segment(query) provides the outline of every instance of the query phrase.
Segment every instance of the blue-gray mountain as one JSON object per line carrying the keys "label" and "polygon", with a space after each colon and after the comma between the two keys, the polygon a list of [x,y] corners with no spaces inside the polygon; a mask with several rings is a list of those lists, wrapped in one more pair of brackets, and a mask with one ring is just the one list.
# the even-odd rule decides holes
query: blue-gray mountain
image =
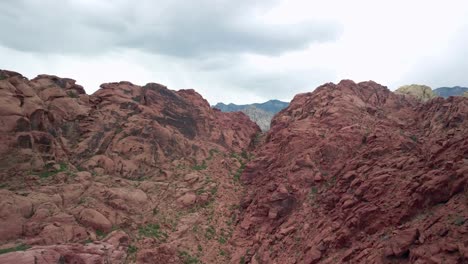
{"label": "blue-gray mountain", "polygon": [[247,104],[243,105],[229,104],[219,103],[214,106],[214,108],[217,108],[224,112],[232,112],[239,111],[243,112],[250,117],[253,121],[257,123],[262,130],[262,131],[266,131],[269,129],[271,120],[276,113],[287,107],[290,103],[277,100],[269,100],[269,101],[262,103]]}
{"label": "blue-gray mountain", "polygon": [[219,109],[224,112],[231,112],[240,111],[243,109],[253,106],[264,111],[276,114],[277,113],[288,106],[290,104],[287,102],[285,102],[277,100],[270,100],[268,101],[263,103],[259,103],[249,104],[239,105],[233,104],[231,103],[227,105],[223,103],[219,103],[214,106],[214,107]]}
{"label": "blue-gray mountain", "polygon": [[466,87],[454,86],[456,87],[441,87],[433,90],[434,93],[439,96],[446,98],[450,96],[461,96],[465,93],[468,93],[468,88]]}

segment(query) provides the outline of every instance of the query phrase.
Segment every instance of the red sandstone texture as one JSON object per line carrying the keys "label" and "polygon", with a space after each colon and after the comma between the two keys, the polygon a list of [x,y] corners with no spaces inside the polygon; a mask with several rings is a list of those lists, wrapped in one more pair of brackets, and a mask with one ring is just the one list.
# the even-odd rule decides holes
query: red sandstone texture
{"label": "red sandstone texture", "polygon": [[[29,80],[15,72],[0,71],[0,244],[0,251],[17,251],[0,255],[0,263],[180,263],[194,259],[210,262],[225,262],[228,256],[218,252],[230,252],[226,244],[230,227],[226,223],[235,212],[234,207],[242,195],[239,181],[234,176],[246,159],[240,153],[247,153],[255,136],[261,130],[243,113],[224,113],[211,109],[207,101],[193,90],[172,91],[156,83],[139,86],[126,82],[104,84],[94,95],[88,95],[74,80],[45,75]],[[113,238],[114,232],[121,232],[119,238]],[[30,247],[26,252],[16,250]]]}
{"label": "red sandstone texture", "polygon": [[247,167],[242,177],[248,192],[242,204],[241,218],[232,240],[237,249],[231,262],[265,263],[468,263],[468,99],[460,97],[437,98],[423,104],[415,99],[394,94],[385,87],[373,82],[356,83],[346,80],[336,85],[331,83],[320,86],[314,92],[297,95],[288,108],[276,115],[264,144],[257,150],[256,157]]}
{"label": "red sandstone texture", "polygon": [[436,98],[424,103],[407,96],[398,95],[373,82],[355,83],[351,81],[323,85],[311,93],[297,95],[291,104],[274,118],[271,129],[264,137],[259,128],[242,113],[225,113],[212,109],[202,97],[192,90],[173,91],[154,83],[140,86],[125,82],[104,84],[95,94],[89,95],[73,80],[43,74],[30,81],[14,72],[0,70],[0,263],[246,263],[467,263],[468,256],[468,99],[460,97]]}

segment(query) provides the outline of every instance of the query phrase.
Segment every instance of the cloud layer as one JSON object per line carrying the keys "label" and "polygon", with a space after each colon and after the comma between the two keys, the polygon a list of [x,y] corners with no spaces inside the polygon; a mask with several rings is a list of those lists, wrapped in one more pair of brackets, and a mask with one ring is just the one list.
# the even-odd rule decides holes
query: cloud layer
{"label": "cloud layer", "polygon": [[272,98],[289,100],[297,93],[312,90],[322,83],[346,78],[362,81],[371,79],[393,88],[399,85],[416,82],[435,86],[468,85],[467,64],[461,55],[468,52],[468,19],[468,2],[461,0],[426,0],[379,2],[368,0],[345,1],[341,0],[320,1],[308,0],[259,0],[255,1],[203,0],[196,1],[166,0],[4,0],[0,2],[0,22],[2,29],[0,36],[0,67],[18,71],[31,78],[43,72],[76,79],[91,93],[98,89],[100,83],[112,81],[127,80],[140,84],[152,81],[167,84],[171,89],[194,88],[213,104],[219,101],[241,103],[267,100]]}
{"label": "cloud layer", "polygon": [[276,1],[249,1],[245,0],[235,1],[224,0],[214,1],[207,0],[195,1],[169,0],[113,1],[96,2],[92,1],[14,0],[0,1],[0,8],[6,12],[0,12],[0,21],[9,37],[0,39],[2,45],[9,48],[27,52],[92,54],[105,52],[110,49],[123,48],[139,49],[146,52],[181,57],[217,56],[217,54],[252,53],[275,55],[291,50],[306,48],[310,43],[332,41],[339,36],[339,28],[335,24],[318,21],[290,25],[272,24],[257,18],[256,13],[260,13],[273,5]]}

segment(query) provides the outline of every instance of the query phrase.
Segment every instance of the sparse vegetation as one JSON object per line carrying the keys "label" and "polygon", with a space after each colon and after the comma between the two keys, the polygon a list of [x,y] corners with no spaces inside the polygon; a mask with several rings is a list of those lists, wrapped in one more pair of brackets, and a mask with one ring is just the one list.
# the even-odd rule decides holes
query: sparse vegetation
{"label": "sparse vegetation", "polygon": [[209,158],[208,156],[207,160],[211,160],[214,156],[215,154],[219,153],[219,150],[217,149],[210,149],[209,152]]}
{"label": "sparse vegetation", "polygon": [[240,181],[240,178],[245,168],[245,164],[243,163],[241,163],[241,165],[236,171],[234,175],[234,180],[238,182]]}
{"label": "sparse vegetation", "polygon": [[210,191],[211,195],[215,195],[217,193],[218,187],[216,186],[210,189]]}
{"label": "sparse vegetation", "polygon": [[229,227],[230,226],[234,224],[235,222],[236,224],[237,216],[236,214],[232,214],[230,218],[230,219],[227,220],[226,223]]}
{"label": "sparse vegetation", "polygon": [[196,164],[191,168],[194,170],[200,171],[203,170],[207,169],[207,165],[205,160],[203,160],[202,164]]}
{"label": "sparse vegetation", "polygon": [[245,256],[242,256],[240,259],[239,264],[245,264],[246,263],[245,258]]}
{"label": "sparse vegetation", "polygon": [[318,192],[318,190],[316,186],[312,186],[309,193],[309,199],[313,200]]}
{"label": "sparse vegetation", "polygon": [[131,254],[135,254],[138,250],[138,248],[137,247],[133,245],[129,245],[128,249],[128,253]]}
{"label": "sparse vegetation", "polygon": [[105,237],[106,233],[104,231],[100,230],[96,230],[96,234],[99,239],[103,239],[101,238]]}
{"label": "sparse vegetation", "polygon": [[413,142],[418,143],[418,137],[417,139],[416,135],[411,135],[410,138]]}
{"label": "sparse vegetation", "polygon": [[80,197],[79,202],[78,200],[78,204],[82,205],[83,204],[87,201],[86,197]]}
{"label": "sparse vegetation", "polygon": [[227,240],[227,238],[223,235],[222,235],[218,238],[218,242],[221,244],[226,244]]}
{"label": "sparse vegetation", "polygon": [[140,227],[139,230],[139,235],[147,237],[152,237],[156,238],[161,241],[165,241],[168,237],[167,233],[163,232],[161,229],[159,224],[148,224],[148,225]]}
{"label": "sparse vegetation", "polygon": [[64,171],[68,170],[68,165],[64,163],[60,163],[59,165],[59,169],[57,170],[52,170],[52,168],[48,167],[46,167],[44,171],[40,173],[39,172],[39,177],[43,179],[48,178],[57,174]]}
{"label": "sparse vegetation", "polygon": [[453,224],[457,226],[461,226],[465,223],[466,219],[462,216],[458,215],[458,217],[457,215],[453,221]]}
{"label": "sparse vegetation", "polygon": [[67,91],[67,95],[72,98],[79,98],[79,96],[76,92],[72,91]]}
{"label": "sparse vegetation", "polygon": [[254,156],[250,153],[244,150],[239,154],[235,153],[231,153],[231,157],[237,159],[241,165],[236,171],[233,176],[234,180],[237,182],[241,181],[240,180],[240,178],[246,166],[246,163],[254,158]]}
{"label": "sparse vegetation", "polygon": [[260,144],[261,140],[262,133],[258,132],[259,133],[256,133],[254,138],[253,140],[253,144],[254,146],[258,146]]}
{"label": "sparse vegetation", "polygon": [[208,226],[210,227],[206,228],[205,233],[205,237],[210,240],[214,238],[216,234],[216,231],[214,227],[212,226]]}
{"label": "sparse vegetation", "polygon": [[24,251],[30,248],[30,246],[23,244],[21,244],[15,247],[10,248],[0,249],[0,254],[4,254],[12,252],[20,251]]}
{"label": "sparse vegetation", "polygon": [[141,102],[141,96],[134,96],[136,97],[132,97],[132,100],[139,103]]}
{"label": "sparse vegetation", "polygon": [[198,233],[200,231],[200,227],[199,224],[195,224],[192,228],[192,230],[194,233]]}
{"label": "sparse vegetation", "polygon": [[179,251],[179,257],[180,257],[184,264],[194,264],[201,263],[199,259],[197,257],[190,255],[191,254],[185,251]]}

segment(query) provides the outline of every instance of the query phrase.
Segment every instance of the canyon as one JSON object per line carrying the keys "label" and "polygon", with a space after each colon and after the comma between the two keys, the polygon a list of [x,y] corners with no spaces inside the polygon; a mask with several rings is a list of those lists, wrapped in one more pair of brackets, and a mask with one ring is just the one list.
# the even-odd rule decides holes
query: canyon
{"label": "canyon", "polygon": [[0,263],[38,264],[47,263],[387,263],[465,263],[468,258],[468,97],[435,98],[422,100],[407,94],[393,93],[386,87],[371,81],[358,83],[346,79],[337,84],[327,83],[310,92],[296,95],[289,105],[274,116],[269,130],[264,132],[242,112],[222,112],[210,107],[209,103],[193,90],[174,91],[154,82],[141,86],[127,82],[107,83],[91,96],[74,80],[50,75],[40,75],[30,80],[16,72],[0,70]]}

